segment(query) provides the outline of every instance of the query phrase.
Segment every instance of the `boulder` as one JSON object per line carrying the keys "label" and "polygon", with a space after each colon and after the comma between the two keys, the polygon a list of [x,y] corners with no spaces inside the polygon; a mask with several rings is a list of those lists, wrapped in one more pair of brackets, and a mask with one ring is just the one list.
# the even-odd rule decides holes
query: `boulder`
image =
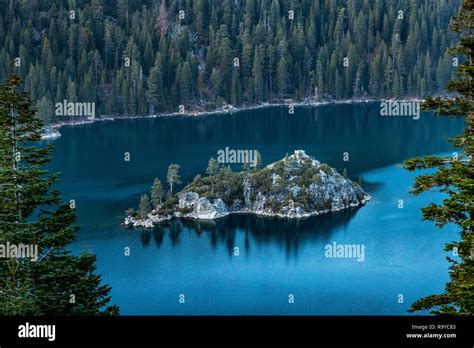
{"label": "boulder", "polygon": [[179,199],[179,208],[181,209],[188,208],[192,208],[197,203],[199,199],[199,195],[195,192],[186,192],[181,195]]}
{"label": "boulder", "polygon": [[135,219],[131,216],[127,216],[124,221],[124,225],[126,226],[133,225],[135,223]]}
{"label": "boulder", "polygon": [[194,207],[194,211],[188,215],[195,218],[207,220],[209,219],[213,219],[225,216],[229,214],[227,207],[224,202],[220,199],[216,199],[213,204],[205,197],[201,197],[197,202]]}
{"label": "boulder", "polygon": [[243,205],[241,200],[239,199],[238,199],[234,201],[230,208],[230,211],[240,211],[244,209],[244,205]]}
{"label": "boulder", "polygon": [[147,228],[154,228],[154,225],[152,220],[151,219],[147,219],[143,221],[142,226],[142,227]]}

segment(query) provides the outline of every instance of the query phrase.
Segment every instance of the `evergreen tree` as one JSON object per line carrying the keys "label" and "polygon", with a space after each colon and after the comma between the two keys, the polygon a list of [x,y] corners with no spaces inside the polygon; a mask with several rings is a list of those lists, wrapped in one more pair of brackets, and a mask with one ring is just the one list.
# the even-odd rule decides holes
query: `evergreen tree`
{"label": "evergreen tree", "polygon": [[173,194],[173,186],[176,184],[180,184],[181,182],[179,172],[180,166],[176,164],[170,164],[168,168],[167,177],[167,181],[169,185],[170,189],[170,196],[174,195]]}
{"label": "evergreen tree", "polygon": [[150,75],[148,81],[147,99],[150,105],[150,112],[160,111],[164,109],[165,105],[164,87],[163,85],[162,68],[161,57],[158,52],[154,67],[150,71]]}
{"label": "evergreen tree", "polygon": [[240,79],[238,71],[234,69],[232,77],[232,81],[231,100],[232,104],[237,106],[240,105],[241,101],[241,88]]}
{"label": "evergreen tree", "polygon": [[206,173],[210,175],[209,176],[211,181],[211,193],[213,193],[215,176],[218,172],[219,171],[219,167],[217,162],[212,156],[209,160],[207,170],[206,168]]}
{"label": "evergreen tree", "polygon": [[262,163],[262,159],[261,155],[259,151],[255,151],[255,165],[254,169],[258,169],[260,168]]}
{"label": "evergreen tree", "polygon": [[258,47],[255,52],[253,63],[253,67],[252,72],[254,80],[255,100],[259,102],[263,101],[264,93],[263,67],[263,59],[261,51]]}
{"label": "evergreen tree", "polygon": [[110,289],[109,285],[101,285],[101,277],[95,274],[95,256],[87,252],[79,256],[72,256],[66,247],[74,240],[78,228],[74,225],[76,217],[70,203],[61,203],[60,191],[50,188],[58,181],[59,173],[50,174],[43,166],[49,162],[53,146],[39,147],[35,145],[41,138],[42,121],[35,117],[34,105],[27,93],[19,91],[20,79],[12,74],[0,90],[0,188],[2,199],[0,203],[0,243],[23,244],[38,247],[38,258],[36,262],[27,258],[13,258],[6,262],[0,263],[0,313],[20,315],[79,315],[118,314],[118,307],[108,306]]}
{"label": "evergreen tree", "polygon": [[162,202],[162,199],[164,195],[164,192],[161,181],[157,178],[156,177],[151,188],[151,201],[153,208],[157,208]]}
{"label": "evergreen tree", "polygon": [[288,64],[287,59],[285,56],[281,56],[280,60],[279,61],[277,70],[278,82],[279,91],[280,99],[283,99],[287,93],[289,86],[289,81]]}
{"label": "evergreen tree", "polygon": [[147,216],[151,211],[151,204],[148,195],[144,194],[140,197],[138,212],[139,212],[139,215],[142,220],[147,218]]}
{"label": "evergreen tree", "polygon": [[415,302],[409,311],[431,310],[433,314],[474,315],[474,264],[473,253],[474,209],[474,89],[473,81],[474,75],[474,36],[472,30],[472,20],[474,13],[474,5],[472,1],[466,0],[462,5],[459,15],[453,18],[451,29],[460,35],[460,42],[451,52],[456,55],[464,55],[465,61],[457,67],[456,78],[450,81],[446,87],[447,91],[454,94],[454,98],[427,97],[423,105],[425,110],[433,110],[437,115],[455,117],[465,116],[465,128],[463,133],[450,140],[458,150],[460,156],[454,157],[447,157],[429,156],[405,161],[404,167],[411,171],[430,168],[437,170],[417,177],[412,192],[417,195],[437,188],[448,197],[440,204],[433,203],[422,209],[423,219],[434,221],[439,228],[449,223],[454,223],[459,227],[460,235],[460,240],[447,244],[445,250],[456,253],[459,258],[447,257],[451,264],[450,269],[450,280],[442,294],[430,295]]}
{"label": "evergreen tree", "polygon": [[192,96],[191,92],[192,90],[192,81],[191,68],[190,64],[187,60],[183,65],[180,78],[181,78],[180,86],[180,90],[181,94],[180,98],[183,104],[190,104],[190,100]]}
{"label": "evergreen tree", "polygon": [[53,116],[53,111],[54,109],[52,104],[48,97],[44,96],[37,104],[38,113],[38,117],[46,122],[50,123]]}

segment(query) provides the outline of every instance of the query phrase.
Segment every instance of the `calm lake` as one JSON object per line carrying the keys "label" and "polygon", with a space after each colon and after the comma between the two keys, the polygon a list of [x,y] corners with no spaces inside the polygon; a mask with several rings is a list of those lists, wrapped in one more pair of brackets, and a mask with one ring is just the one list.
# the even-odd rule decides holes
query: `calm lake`
{"label": "calm lake", "polygon": [[[120,305],[122,315],[240,315],[244,314],[363,315],[404,315],[412,302],[421,297],[442,291],[448,278],[448,266],[443,249],[445,243],[458,236],[453,225],[439,230],[432,222],[422,222],[420,208],[443,197],[436,192],[415,197],[408,193],[415,176],[398,166],[403,160],[417,155],[452,153],[453,149],[445,139],[462,132],[463,120],[439,118],[423,112],[419,121],[408,117],[381,117],[379,103],[365,103],[296,108],[293,115],[283,106],[222,115],[125,120],[61,128],[62,137],[54,142],[56,146],[51,169],[63,172],[60,184],[64,200],[75,199],[81,230],[72,248],[76,254],[87,248],[98,256],[98,271],[112,288],[112,303]],[[248,216],[232,216],[209,222],[173,221],[153,231],[130,230],[120,226],[126,208],[136,207],[140,195],[148,192],[154,178],[159,177],[164,184],[168,165],[173,162],[181,165],[182,187],[197,174],[204,175],[208,159],[227,146],[232,149],[257,149],[262,155],[263,164],[269,164],[299,149],[341,171],[346,168],[351,179],[362,178],[363,187],[374,198],[361,208],[296,221]],[[325,258],[325,245],[334,243],[364,245],[365,257],[363,263],[354,258]],[[124,161],[124,152],[130,152],[130,162]],[[349,153],[349,162],[343,162],[343,152]],[[125,256],[125,247],[130,247],[131,256]],[[294,295],[294,303],[289,303],[289,294]],[[182,293],[186,303],[178,301]],[[401,198],[404,208],[398,207]],[[237,247],[240,255],[233,254]]]}

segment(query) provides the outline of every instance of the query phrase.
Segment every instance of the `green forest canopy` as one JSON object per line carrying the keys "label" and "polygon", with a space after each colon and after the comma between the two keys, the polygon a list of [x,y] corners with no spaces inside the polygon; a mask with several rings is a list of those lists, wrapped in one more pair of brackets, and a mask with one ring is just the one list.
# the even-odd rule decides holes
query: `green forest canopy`
{"label": "green forest canopy", "polygon": [[85,0],[79,1],[57,0],[12,0],[0,2],[0,37],[4,38],[0,53],[0,80],[5,79],[15,58],[21,59],[16,72],[25,82],[25,87],[37,101],[41,117],[47,121],[54,121],[54,104],[64,100],[96,103],[96,113],[100,115],[137,115],[177,110],[181,104],[188,110],[212,109],[225,103],[245,105],[291,98],[297,102],[306,98],[339,99],[363,97],[418,97],[440,93],[454,70],[452,58],[446,50],[457,41],[456,35],[448,31],[450,17],[458,11],[461,0],[401,0],[397,1],[373,0],[350,1],[342,0],[224,0],[220,1],[204,0]]}

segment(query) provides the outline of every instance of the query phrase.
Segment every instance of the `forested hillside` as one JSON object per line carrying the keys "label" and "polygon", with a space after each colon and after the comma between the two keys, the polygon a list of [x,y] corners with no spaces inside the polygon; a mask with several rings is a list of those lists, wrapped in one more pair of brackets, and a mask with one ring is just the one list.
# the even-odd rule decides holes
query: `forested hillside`
{"label": "forested hillside", "polygon": [[446,51],[457,39],[448,29],[450,18],[459,8],[460,0],[353,0],[193,0],[5,0],[0,3],[0,77],[3,81],[11,69],[9,63],[19,56],[15,69],[38,104],[41,116],[50,122],[54,114],[54,103],[64,101],[96,102],[96,113],[106,115],[136,115],[178,110],[180,104],[188,110],[211,109],[226,103],[238,106],[285,99],[302,100],[306,98],[339,99],[358,97],[416,97],[440,93],[454,70],[452,58]]}

